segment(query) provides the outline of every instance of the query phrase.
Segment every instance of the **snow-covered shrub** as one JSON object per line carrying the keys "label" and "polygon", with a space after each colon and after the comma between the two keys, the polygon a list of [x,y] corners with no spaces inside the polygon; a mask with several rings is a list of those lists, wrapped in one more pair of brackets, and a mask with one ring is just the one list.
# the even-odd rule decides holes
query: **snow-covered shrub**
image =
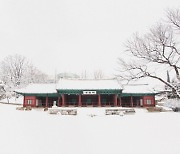
{"label": "snow-covered shrub", "polygon": [[176,107],[180,107],[180,99],[176,98],[172,99],[169,99],[165,100],[164,106],[172,108]]}

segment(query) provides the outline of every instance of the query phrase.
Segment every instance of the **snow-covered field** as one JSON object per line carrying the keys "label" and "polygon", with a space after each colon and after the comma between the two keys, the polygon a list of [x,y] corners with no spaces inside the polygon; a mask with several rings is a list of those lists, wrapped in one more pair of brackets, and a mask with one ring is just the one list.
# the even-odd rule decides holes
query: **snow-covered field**
{"label": "snow-covered field", "polygon": [[8,99],[7,98],[0,100],[0,103],[15,104],[18,105],[22,105],[23,103],[23,96],[19,96],[18,98],[14,97],[12,97]]}
{"label": "snow-covered field", "polygon": [[[117,154],[180,154],[180,113],[171,112],[157,113],[149,113],[144,109],[136,109],[136,113],[134,115],[116,116],[118,115],[106,116],[104,113],[106,108],[77,108],[78,112],[78,116],[58,115],[51,115],[39,109],[28,111],[17,111],[15,105],[0,104],[0,153],[3,154]],[[95,114],[95,117],[90,117],[89,114]]]}

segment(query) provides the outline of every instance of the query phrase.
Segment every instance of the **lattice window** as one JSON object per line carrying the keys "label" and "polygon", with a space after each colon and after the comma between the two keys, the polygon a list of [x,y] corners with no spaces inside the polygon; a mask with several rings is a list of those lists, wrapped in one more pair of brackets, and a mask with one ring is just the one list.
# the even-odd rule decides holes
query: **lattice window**
{"label": "lattice window", "polygon": [[149,100],[146,101],[147,105],[151,105],[152,104],[152,100],[147,99]]}
{"label": "lattice window", "polygon": [[32,100],[30,99],[28,99],[27,102],[28,105],[31,105],[32,104]]}

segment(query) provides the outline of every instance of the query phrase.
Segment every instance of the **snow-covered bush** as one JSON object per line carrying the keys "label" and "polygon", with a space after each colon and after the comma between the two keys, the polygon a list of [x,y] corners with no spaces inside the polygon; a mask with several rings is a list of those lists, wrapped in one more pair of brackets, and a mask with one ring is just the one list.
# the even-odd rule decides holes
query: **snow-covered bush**
{"label": "snow-covered bush", "polygon": [[169,107],[171,108],[180,107],[180,99],[176,98],[172,99],[169,99],[165,100],[164,106]]}

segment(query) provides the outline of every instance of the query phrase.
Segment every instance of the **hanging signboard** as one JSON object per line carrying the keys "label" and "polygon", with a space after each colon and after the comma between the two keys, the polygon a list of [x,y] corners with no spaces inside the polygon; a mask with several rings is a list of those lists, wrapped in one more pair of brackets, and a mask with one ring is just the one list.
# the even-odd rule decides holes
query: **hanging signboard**
{"label": "hanging signboard", "polygon": [[83,91],[83,94],[86,95],[96,95],[97,94],[96,91]]}

